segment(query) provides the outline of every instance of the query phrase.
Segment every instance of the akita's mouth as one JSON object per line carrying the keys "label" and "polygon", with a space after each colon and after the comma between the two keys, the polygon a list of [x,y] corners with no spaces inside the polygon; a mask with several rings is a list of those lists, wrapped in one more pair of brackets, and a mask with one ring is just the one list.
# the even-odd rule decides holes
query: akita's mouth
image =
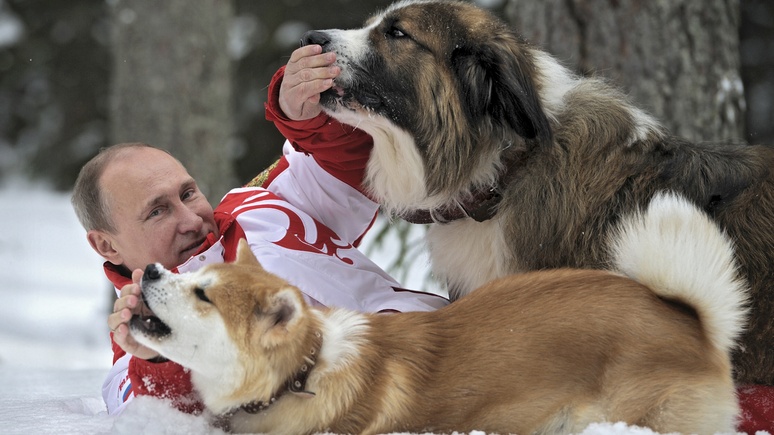
{"label": "akita's mouth", "polygon": [[171,328],[162,321],[157,316],[153,315],[149,316],[145,315],[134,315],[131,320],[130,324],[133,328],[143,332],[147,336],[157,338],[162,338],[169,335],[172,332]]}

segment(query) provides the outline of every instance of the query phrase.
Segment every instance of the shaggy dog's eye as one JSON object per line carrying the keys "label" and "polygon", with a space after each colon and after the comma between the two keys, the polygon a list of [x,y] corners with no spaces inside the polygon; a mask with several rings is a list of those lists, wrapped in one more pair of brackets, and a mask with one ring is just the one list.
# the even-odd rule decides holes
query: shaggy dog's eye
{"label": "shaggy dog's eye", "polygon": [[408,36],[407,34],[400,29],[394,26],[392,26],[387,30],[386,35],[387,36],[393,38],[404,38]]}
{"label": "shaggy dog's eye", "polygon": [[197,287],[195,290],[195,295],[202,301],[207,303],[211,303],[210,299],[207,297],[204,291],[201,287]]}

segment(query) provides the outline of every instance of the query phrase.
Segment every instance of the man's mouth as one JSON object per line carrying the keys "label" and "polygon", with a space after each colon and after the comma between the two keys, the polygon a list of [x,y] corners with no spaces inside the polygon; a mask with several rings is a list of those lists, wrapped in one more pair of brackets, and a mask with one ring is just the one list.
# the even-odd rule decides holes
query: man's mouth
{"label": "man's mouth", "polygon": [[186,254],[191,255],[206,241],[206,237],[205,237],[194,243],[184,248],[181,252],[181,254]]}

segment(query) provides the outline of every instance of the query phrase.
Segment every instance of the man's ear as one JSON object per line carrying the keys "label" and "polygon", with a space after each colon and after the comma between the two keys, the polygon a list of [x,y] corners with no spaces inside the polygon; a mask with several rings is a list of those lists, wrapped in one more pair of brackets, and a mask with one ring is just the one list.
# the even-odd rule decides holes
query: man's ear
{"label": "man's ear", "polygon": [[116,265],[119,265],[123,263],[123,258],[113,246],[113,241],[109,234],[100,230],[91,230],[87,232],[87,239],[93,250],[106,260]]}
{"label": "man's ear", "polygon": [[262,269],[262,267],[255,256],[245,238],[241,238],[238,243],[237,252],[235,263],[245,265],[251,265],[259,267]]}

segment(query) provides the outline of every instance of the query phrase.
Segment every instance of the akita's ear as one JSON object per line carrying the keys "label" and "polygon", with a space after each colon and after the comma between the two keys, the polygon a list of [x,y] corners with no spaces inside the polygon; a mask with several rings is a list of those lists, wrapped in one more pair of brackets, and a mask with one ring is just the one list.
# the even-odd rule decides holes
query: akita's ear
{"label": "akita's ear", "polygon": [[280,344],[287,339],[292,337],[292,333],[296,324],[303,315],[305,307],[305,303],[296,289],[292,287],[286,287],[281,289],[269,297],[266,305],[262,306],[256,307],[255,315],[259,317],[259,321],[264,322],[267,328],[261,339],[263,345],[267,347],[272,347]]}
{"label": "akita's ear", "polygon": [[550,141],[552,136],[549,121],[543,109],[533,80],[534,66],[522,50],[514,35],[507,34],[496,37],[483,44],[457,47],[452,58],[452,64],[460,81],[463,103],[469,119],[475,122],[487,114],[496,122],[512,129],[520,136],[526,139],[534,139],[540,142]]}
{"label": "akita's ear", "polygon": [[237,253],[235,263],[245,265],[252,265],[257,266],[262,268],[259,262],[254,254],[251,249],[247,240],[243,238],[238,241]]}
{"label": "akita's ear", "polygon": [[273,308],[269,314],[273,316],[274,326],[279,326],[286,327],[294,320],[296,316],[301,310],[301,301],[299,300],[297,292],[293,291],[293,289],[286,287],[276,293],[272,299],[272,304]]}

